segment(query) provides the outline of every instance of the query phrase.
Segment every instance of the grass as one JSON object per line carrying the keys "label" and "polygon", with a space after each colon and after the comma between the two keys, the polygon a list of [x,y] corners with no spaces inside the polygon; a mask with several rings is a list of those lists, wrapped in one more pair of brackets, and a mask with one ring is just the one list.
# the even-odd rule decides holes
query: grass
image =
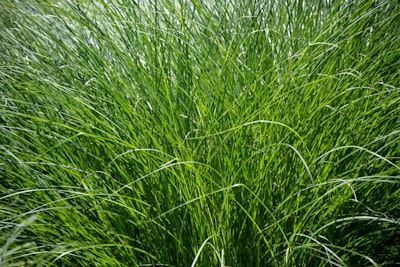
{"label": "grass", "polygon": [[65,1],[5,0],[0,11],[0,176],[0,266],[197,266],[392,266],[400,264],[400,61],[400,10],[397,1],[322,1],[318,2],[290,1],[186,1],[182,0],[146,1],[105,0]]}

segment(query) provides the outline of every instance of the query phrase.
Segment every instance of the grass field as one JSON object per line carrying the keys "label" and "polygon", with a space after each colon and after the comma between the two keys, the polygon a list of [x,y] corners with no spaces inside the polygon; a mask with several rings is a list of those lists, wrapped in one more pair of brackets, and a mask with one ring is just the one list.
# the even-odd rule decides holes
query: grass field
{"label": "grass field", "polygon": [[400,6],[397,0],[368,1],[314,1],[162,0],[156,1],[127,0],[33,1],[4,0],[0,10],[0,266],[362,266],[400,266]]}

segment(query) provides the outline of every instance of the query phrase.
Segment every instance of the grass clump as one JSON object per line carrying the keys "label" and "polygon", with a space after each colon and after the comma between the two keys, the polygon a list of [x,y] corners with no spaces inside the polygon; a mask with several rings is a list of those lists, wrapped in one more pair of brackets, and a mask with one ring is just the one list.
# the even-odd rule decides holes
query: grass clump
{"label": "grass clump", "polygon": [[397,1],[355,1],[310,3],[302,1],[254,1],[245,4],[238,1],[64,1],[26,1],[8,0],[0,14],[0,80],[2,85],[0,115],[0,208],[0,264],[12,266],[28,265],[63,266],[392,266],[400,263],[400,171],[399,85],[400,12]]}

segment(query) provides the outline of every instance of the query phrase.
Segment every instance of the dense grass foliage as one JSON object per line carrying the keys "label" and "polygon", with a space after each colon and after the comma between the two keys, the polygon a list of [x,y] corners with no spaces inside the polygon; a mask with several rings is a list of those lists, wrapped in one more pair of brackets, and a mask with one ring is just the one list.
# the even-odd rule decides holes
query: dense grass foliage
{"label": "dense grass foliage", "polygon": [[0,266],[197,266],[392,266],[400,263],[400,8],[397,1],[305,1],[165,0],[161,1],[101,0],[63,1],[5,0],[0,5]]}

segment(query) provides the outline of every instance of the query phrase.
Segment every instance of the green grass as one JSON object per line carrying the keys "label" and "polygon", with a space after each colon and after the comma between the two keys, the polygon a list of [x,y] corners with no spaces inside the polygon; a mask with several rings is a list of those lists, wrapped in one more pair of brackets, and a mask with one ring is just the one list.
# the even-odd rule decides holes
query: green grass
{"label": "green grass", "polygon": [[400,263],[400,10],[398,1],[248,1],[197,0],[132,1],[128,0],[34,1],[5,0],[0,10],[0,266],[181,266],[394,266]]}

